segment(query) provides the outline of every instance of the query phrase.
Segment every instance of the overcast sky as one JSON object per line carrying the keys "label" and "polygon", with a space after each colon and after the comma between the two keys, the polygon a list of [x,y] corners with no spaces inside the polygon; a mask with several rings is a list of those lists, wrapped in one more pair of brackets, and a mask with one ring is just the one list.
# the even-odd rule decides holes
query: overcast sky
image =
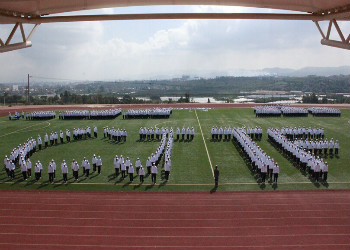
{"label": "overcast sky", "polygon": [[[292,68],[296,69],[309,66],[337,66],[350,65],[350,51],[320,45],[321,36],[313,22],[309,21],[273,21],[251,20],[149,20],[142,21],[81,22],[77,23],[44,24],[40,25],[32,38],[33,47],[17,51],[0,54],[0,82],[25,82],[27,73],[36,76],[65,79],[88,80],[147,79],[159,76],[172,76],[184,74],[199,75],[211,72],[236,72],[240,69],[253,70],[272,67]],[[206,6],[164,6],[160,7],[142,7],[107,9],[80,12],[75,14],[149,13],[188,12],[269,12],[276,13],[277,11],[250,8]],[[0,25],[0,36],[4,41],[11,29],[9,25]],[[349,33],[349,23],[341,22],[341,26]],[[329,23],[323,22],[323,28]]]}

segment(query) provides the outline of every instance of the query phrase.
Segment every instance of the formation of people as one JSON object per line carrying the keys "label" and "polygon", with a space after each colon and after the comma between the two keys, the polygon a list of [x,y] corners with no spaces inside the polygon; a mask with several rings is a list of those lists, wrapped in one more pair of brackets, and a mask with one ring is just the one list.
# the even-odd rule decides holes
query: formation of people
{"label": "formation of people", "polygon": [[292,160],[295,165],[301,168],[304,172],[308,172],[311,180],[318,182],[320,179],[327,183],[328,171],[328,166],[327,162],[323,160],[320,156],[316,155],[312,151],[306,150],[300,146],[296,143],[287,139],[281,132],[278,128],[270,128],[267,130],[269,141],[273,144],[275,144],[278,149],[287,157]]}
{"label": "formation of people", "polygon": [[249,162],[250,170],[255,173],[257,178],[262,181],[260,182],[265,185],[266,178],[269,178],[270,183],[274,183],[277,184],[279,172],[279,165],[258,146],[246,132],[245,127],[241,128],[233,128],[232,133],[234,142],[238,145],[240,149],[244,154],[246,158]]}
{"label": "formation of people", "polygon": [[281,108],[281,111],[284,117],[304,117],[308,116],[308,112],[305,108],[297,107],[293,107],[285,106]]}
{"label": "formation of people", "polygon": [[110,128],[107,126],[103,128],[104,138],[107,138],[111,140],[111,139],[117,142],[121,142],[122,141],[126,142],[127,140],[127,131],[125,129],[121,129],[119,128],[115,129],[114,127]]}
{"label": "formation of people", "polygon": [[[227,141],[231,141],[231,137],[233,132],[233,129],[230,127],[231,126],[222,128],[222,126],[218,127],[219,126],[213,126],[211,129],[211,135],[212,141],[222,141],[220,140]],[[258,126],[254,127],[242,127],[241,129],[252,139],[261,140],[263,132],[262,128]]]}
{"label": "formation of people", "polygon": [[281,108],[279,108],[275,106],[257,106],[255,107],[254,108],[254,112],[257,118],[258,117],[280,117],[282,113],[280,109]]}
{"label": "formation of people", "polygon": [[338,109],[326,107],[310,107],[309,109],[308,107],[308,112],[314,116],[324,116],[328,117],[333,116],[340,117],[341,115],[341,111]]}
{"label": "formation of people", "polygon": [[290,140],[303,139],[308,139],[306,138],[313,139],[319,139],[324,138],[324,128],[314,128],[308,127],[310,128],[304,127],[282,127],[280,132]]}
{"label": "formation of people", "polygon": [[[56,112],[52,111],[37,111],[33,112],[27,113],[25,115],[25,119],[28,120],[44,120],[55,119],[56,117]],[[24,119],[24,112],[22,112],[22,116]]]}
{"label": "formation of people", "polygon": [[123,119],[143,119],[154,118],[156,119],[169,118],[172,113],[172,108],[154,108],[152,109],[130,109],[122,113],[123,117]]}

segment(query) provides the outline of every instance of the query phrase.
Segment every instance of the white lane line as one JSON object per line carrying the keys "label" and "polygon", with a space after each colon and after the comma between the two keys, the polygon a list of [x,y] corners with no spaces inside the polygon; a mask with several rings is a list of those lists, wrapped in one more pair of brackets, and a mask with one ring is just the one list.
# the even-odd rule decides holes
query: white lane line
{"label": "white lane line", "polygon": [[[188,226],[190,227],[182,226],[156,226],[152,225],[148,226],[126,226],[94,225],[69,225],[69,227],[76,228],[94,228],[129,229],[233,229],[254,228],[289,228],[294,227],[298,228],[302,226],[303,227],[310,227],[314,228],[316,225],[302,225],[294,224],[292,225],[258,225],[240,226],[234,225],[236,226]],[[12,223],[1,223],[0,225],[8,227],[9,226],[32,227],[62,227],[66,228],[68,226],[65,224],[34,224]],[[318,228],[324,227],[343,227],[348,228],[350,225],[331,224],[322,225],[317,225]]]}
{"label": "white lane line", "polygon": [[0,242],[0,245],[21,246],[28,248],[28,246],[39,246],[54,247],[58,247],[62,249],[63,247],[68,248],[76,247],[83,248],[91,248],[93,247],[97,249],[102,248],[123,249],[127,248],[146,249],[169,248],[182,249],[187,248],[194,249],[192,248],[201,249],[209,249],[225,248],[232,249],[245,248],[250,249],[261,248],[265,249],[269,248],[276,249],[284,247],[296,248],[303,247],[307,247],[310,249],[316,249],[319,247],[335,247],[350,246],[350,244],[340,244],[336,243],[332,244],[317,244],[319,243],[311,244],[280,244],[276,243],[272,245],[230,245],[232,244],[226,245],[207,245],[203,246],[203,245],[198,246],[194,245],[143,245],[145,244],[139,245],[119,245],[115,244],[111,245],[99,244],[86,244],[88,245],[80,244],[70,244],[38,243],[22,243],[4,242]]}
{"label": "white lane line", "polygon": [[[44,205],[61,206],[86,206],[109,207],[144,207],[153,206],[151,203],[150,205],[144,204],[97,204],[85,203],[63,204],[51,204],[49,203]],[[215,204],[172,204],[171,207],[237,207],[256,206],[257,204],[256,205],[248,204],[226,204],[228,205]],[[40,203],[36,202],[7,202],[6,205],[37,205]],[[292,206],[292,205],[296,206],[298,204],[292,203],[267,203],[269,204],[264,204],[264,206]],[[350,204],[348,202],[342,203],[337,203],[331,202],[333,203],[325,202],[320,202],[318,203],[313,203],[313,205],[346,205]],[[169,207],[169,205],[157,204],[157,207]],[[41,203],[39,204],[43,204],[45,203]],[[301,204],[299,205],[303,205],[305,204]]]}
{"label": "white lane line", "polygon": [[199,125],[202,137],[205,147],[208,158],[210,165],[213,177],[214,179],[214,172],[211,160],[209,154],[208,150],[204,137],[200,122],[196,111],[195,109],[195,114]]}
{"label": "white lane line", "polygon": [[20,129],[14,131],[0,136],[0,138],[3,137],[7,136],[8,135],[14,134],[27,129],[32,127],[40,125],[44,123],[48,123],[49,125],[45,127],[43,128],[45,128],[51,125],[50,122],[46,121],[36,124],[34,124],[30,126]]}
{"label": "white lane line", "polygon": [[[248,235],[157,235],[156,238],[250,238],[254,237],[255,238],[259,236],[270,237],[296,237],[319,236],[348,236],[350,235],[345,233],[333,234],[327,234],[329,233],[321,234],[315,234],[311,233],[311,234],[305,233],[307,234],[270,234],[256,235],[252,234]],[[64,236],[72,237],[72,234],[52,233],[8,233],[0,233],[0,235],[10,235],[33,236],[60,236],[66,237]],[[74,237],[106,237],[117,238],[121,237],[126,238],[133,238],[136,236],[132,235],[122,234],[117,235],[109,234],[105,235],[89,234],[76,234],[75,232]],[[155,238],[155,235],[137,235],[137,238]]]}
{"label": "white lane line", "polygon": [[[178,219],[170,218],[152,218],[148,219],[142,218],[135,218],[137,219],[132,218],[128,219],[129,218],[121,218],[99,217],[76,217],[68,218],[60,216],[27,216],[7,215],[5,216],[0,216],[0,218],[8,218],[12,220],[13,218],[30,219],[48,219],[71,220],[97,220],[120,221],[175,221],[193,221],[193,218],[187,219],[182,219],[184,218]],[[346,216],[333,217],[323,216],[325,217],[320,216],[312,217],[306,216],[280,217],[276,216],[272,217],[264,216],[264,218],[258,217],[254,217],[244,218],[244,220],[260,220],[277,219],[281,220],[288,219],[286,220],[305,219],[340,219],[342,220],[350,218],[350,217]],[[226,218],[222,219],[218,218],[213,219],[207,218],[201,218],[200,221],[234,221],[243,219],[241,218]]]}

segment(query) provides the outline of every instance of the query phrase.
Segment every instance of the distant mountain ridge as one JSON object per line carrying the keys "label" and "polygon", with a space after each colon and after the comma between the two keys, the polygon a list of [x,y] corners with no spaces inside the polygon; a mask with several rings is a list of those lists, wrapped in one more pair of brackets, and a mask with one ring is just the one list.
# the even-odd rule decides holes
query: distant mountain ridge
{"label": "distant mountain ridge", "polygon": [[279,67],[273,68],[266,68],[262,69],[262,72],[268,75],[287,76],[298,77],[302,77],[310,75],[322,76],[343,75],[350,75],[350,66],[342,66],[338,67],[305,67],[300,69],[278,68]]}

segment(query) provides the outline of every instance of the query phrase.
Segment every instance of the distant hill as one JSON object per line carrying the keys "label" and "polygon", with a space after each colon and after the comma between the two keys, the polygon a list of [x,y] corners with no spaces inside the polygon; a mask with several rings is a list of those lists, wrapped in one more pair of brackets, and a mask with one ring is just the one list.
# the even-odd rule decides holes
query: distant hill
{"label": "distant hill", "polygon": [[281,68],[268,68],[262,69],[262,73],[265,74],[272,75],[285,76],[298,77],[302,77],[311,75],[320,76],[344,75],[350,75],[350,66],[341,66],[339,67],[307,67],[299,69],[293,70],[295,69]]}

